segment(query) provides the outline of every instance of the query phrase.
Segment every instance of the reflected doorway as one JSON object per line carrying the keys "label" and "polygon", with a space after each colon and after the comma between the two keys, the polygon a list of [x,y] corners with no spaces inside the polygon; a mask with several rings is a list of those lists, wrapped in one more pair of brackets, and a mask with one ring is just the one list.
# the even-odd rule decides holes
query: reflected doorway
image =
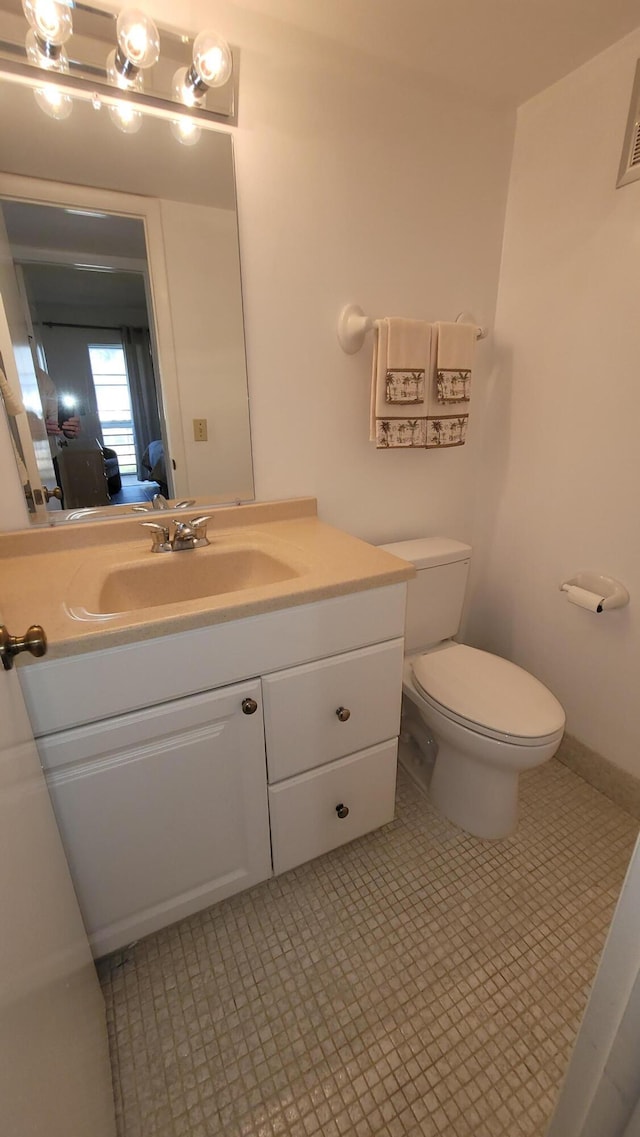
{"label": "reflected doorway", "polygon": [[77,509],[129,504],[152,499],[157,493],[172,497],[172,479],[167,467],[162,411],[151,322],[144,222],[138,219],[4,200],[2,212],[37,383],[23,393],[33,442],[48,445],[56,478],[41,477],[44,485],[61,487],[62,499],[49,501],[48,509]]}

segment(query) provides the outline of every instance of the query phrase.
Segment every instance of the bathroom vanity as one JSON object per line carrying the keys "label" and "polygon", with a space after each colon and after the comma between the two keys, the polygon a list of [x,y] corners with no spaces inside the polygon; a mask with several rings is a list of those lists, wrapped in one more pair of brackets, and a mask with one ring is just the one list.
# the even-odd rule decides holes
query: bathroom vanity
{"label": "bathroom vanity", "polygon": [[[51,657],[19,666],[21,680],[49,789],[94,953],[102,955],[270,876],[287,870],[390,821],[393,817],[402,678],[405,584],[412,571],[406,563],[318,522],[314,503],[301,502],[296,517],[275,506],[252,506],[216,512],[211,537],[216,553],[252,546],[297,568],[295,577],[175,603],[156,602],[148,609],[96,617],[73,604],[91,577],[131,563],[131,535],[152,563],[142,560],[143,567],[191,576],[204,549],[155,559],[147,552],[144,531],[133,529],[101,551],[99,567],[89,544],[69,551],[68,576],[60,558],[54,580],[67,599],[52,617]],[[13,621],[21,617],[5,599],[5,617]],[[32,613],[46,626],[46,613]]]}

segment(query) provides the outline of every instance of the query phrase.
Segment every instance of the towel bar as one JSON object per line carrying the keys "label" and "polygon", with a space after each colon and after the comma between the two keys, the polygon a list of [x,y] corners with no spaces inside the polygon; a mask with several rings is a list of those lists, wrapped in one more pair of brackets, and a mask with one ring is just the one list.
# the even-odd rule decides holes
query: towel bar
{"label": "towel bar", "polygon": [[[374,318],[366,315],[358,305],[352,304],[346,304],[339,314],[337,334],[340,345],[345,353],[353,354],[359,351],[363,345],[366,334],[373,329],[375,322]],[[476,325],[476,339],[484,339],[487,334],[487,329],[478,325],[470,314],[462,311],[456,318],[456,322],[470,323]]]}

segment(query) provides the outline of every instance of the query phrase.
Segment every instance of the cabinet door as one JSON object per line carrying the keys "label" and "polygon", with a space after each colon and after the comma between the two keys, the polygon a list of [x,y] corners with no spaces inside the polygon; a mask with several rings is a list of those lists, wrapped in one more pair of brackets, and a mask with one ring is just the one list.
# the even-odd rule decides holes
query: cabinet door
{"label": "cabinet door", "polygon": [[402,688],[403,640],[398,639],[269,675],[263,679],[265,725],[267,744],[269,782],[272,784],[399,735]]}
{"label": "cabinet door", "polygon": [[[264,743],[258,679],[41,739],[39,746],[54,807],[92,947],[96,955],[104,954],[270,876],[271,867]],[[242,708],[244,699],[254,699],[257,709],[248,715]]]}

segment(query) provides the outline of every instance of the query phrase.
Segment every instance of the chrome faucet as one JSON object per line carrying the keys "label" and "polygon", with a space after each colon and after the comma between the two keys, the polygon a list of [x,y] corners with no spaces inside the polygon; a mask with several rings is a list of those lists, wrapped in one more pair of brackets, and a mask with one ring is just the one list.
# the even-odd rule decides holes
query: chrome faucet
{"label": "chrome faucet", "polygon": [[[142,526],[150,530],[152,538],[151,552],[174,552],[190,550],[205,546],[210,544],[206,530],[210,516],[203,516],[186,522],[173,518],[169,525],[165,525],[155,522],[141,522]],[[173,525],[173,535],[169,528]]]}

